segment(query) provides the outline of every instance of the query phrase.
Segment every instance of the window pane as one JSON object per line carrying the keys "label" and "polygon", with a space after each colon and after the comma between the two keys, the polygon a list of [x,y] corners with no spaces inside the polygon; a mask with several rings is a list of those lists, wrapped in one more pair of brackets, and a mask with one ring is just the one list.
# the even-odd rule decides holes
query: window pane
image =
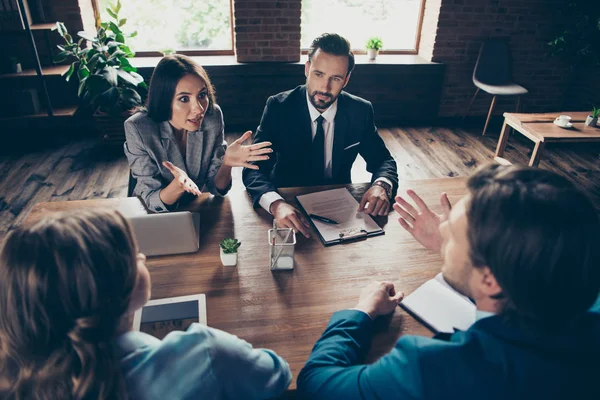
{"label": "window pane", "polygon": [[325,32],[337,33],[348,39],[355,50],[363,50],[368,39],[373,36],[379,36],[383,42],[383,50],[414,50],[418,21],[420,17],[421,0],[302,0],[302,7],[301,45],[303,49],[308,49],[313,39]]}
{"label": "window pane", "polygon": [[[231,32],[230,9],[230,0],[213,0],[209,1],[189,0],[121,0],[122,7],[119,13],[119,18],[127,18],[127,22],[123,28],[126,34],[135,31],[139,32],[136,37],[126,40],[133,51],[159,51],[168,49],[179,50],[229,50],[233,49]],[[98,0],[102,20],[107,21],[111,18],[106,11],[108,4],[116,4],[116,0]]]}

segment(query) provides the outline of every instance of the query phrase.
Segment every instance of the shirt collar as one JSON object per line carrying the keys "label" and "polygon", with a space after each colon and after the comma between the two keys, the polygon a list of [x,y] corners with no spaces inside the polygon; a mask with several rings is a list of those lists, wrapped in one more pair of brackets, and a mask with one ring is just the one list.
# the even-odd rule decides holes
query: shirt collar
{"label": "shirt collar", "polygon": [[337,104],[338,100],[336,99],[334,103],[326,110],[322,114],[314,107],[309,98],[308,89],[306,91],[306,99],[311,119],[313,122],[320,116],[321,116],[330,123],[334,122],[335,117],[337,112]]}
{"label": "shirt collar", "polygon": [[485,318],[496,315],[496,314],[491,312],[479,310],[480,309],[476,309],[475,316],[475,321],[478,321]]}

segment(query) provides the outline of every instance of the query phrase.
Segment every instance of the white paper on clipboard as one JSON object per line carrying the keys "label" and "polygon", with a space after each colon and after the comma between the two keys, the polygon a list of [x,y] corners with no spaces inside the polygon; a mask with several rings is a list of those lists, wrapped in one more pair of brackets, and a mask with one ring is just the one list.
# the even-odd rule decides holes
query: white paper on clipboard
{"label": "white paper on clipboard", "polygon": [[383,231],[371,217],[369,214],[357,212],[359,204],[349,191],[345,188],[339,188],[297,196],[296,199],[307,214],[315,214],[338,222],[338,224],[330,224],[314,219],[311,220],[325,244],[328,244],[362,236],[366,236],[383,233]]}

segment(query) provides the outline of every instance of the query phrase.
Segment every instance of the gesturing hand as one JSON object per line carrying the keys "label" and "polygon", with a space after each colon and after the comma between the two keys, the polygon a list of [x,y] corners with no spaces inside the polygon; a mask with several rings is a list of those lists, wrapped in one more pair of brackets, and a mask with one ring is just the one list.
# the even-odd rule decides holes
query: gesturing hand
{"label": "gesturing hand", "polygon": [[202,193],[198,188],[196,184],[188,177],[187,173],[170,162],[165,160],[162,164],[173,174],[174,180],[183,191],[190,193],[199,197]]}
{"label": "gesturing hand", "polygon": [[269,142],[263,142],[250,145],[242,145],[242,143],[249,139],[252,135],[252,131],[247,131],[237,140],[227,147],[223,160],[223,164],[230,167],[243,167],[258,170],[259,166],[249,163],[255,161],[267,160],[270,158],[266,154],[272,153],[274,151],[269,147],[273,144]]}
{"label": "gesturing hand", "polygon": [[396,292],[393,282],[373,282],[367,286],[362,291],[358,304],[355,308],[368,314],[373,319],[381,315],[385,315],[389,314],[395,310],[396,306],[400,303],[404,296],[404,292]]}
{"label": "gesturing hand", "polygon": [[[387,215],[389,211],[390,207],[390,201],[386,192],[381,186],[371,186],[363,196],[359,205],[358,212],[365,212],[373,216],[380,216]],[[366,203],[368,203],[368,205],[365,210]]]}
{"label": "gesturing hand", "polygon": [[395,197],[396,202],[393,206],[394,210],[400,215],[399,222],[403,228],[407,230],[414,238],[426,248],[439,253],[441,249],[442,239],[439,229],[439,225],[448,218],[451,209],[451,205],[446,193],[441,193],[440,200],[443,212],[442,214],[437,214],[431,211],[423,200],[412,190],[407,190],[407,194],[412,198],[419,208],[420,212],[416,209],[399,195]]}
{"label": "gesturing hand", "polygon": [[289,204],[282,200],[276,200],[270,207],[270,213],[274,216],[277,227],[292,228],[296,232],[301,232],[306,238],[310,238],[309,231],[309,223],[300,211]]}

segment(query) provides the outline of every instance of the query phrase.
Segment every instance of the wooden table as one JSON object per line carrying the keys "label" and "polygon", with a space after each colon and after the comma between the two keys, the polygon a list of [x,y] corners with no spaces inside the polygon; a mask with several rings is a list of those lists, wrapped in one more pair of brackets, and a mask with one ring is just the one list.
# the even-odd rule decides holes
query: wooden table
{"label": "wooden table", "polygon": [[[207,316],[209,326],[221,329],[241,337],[255,346],[273,349],[289,362],[294,378],[290,388],[295,389],[295,379],[306,361],[314,344],[325,328],[333,311],[356,306],[362,288],[372,280],[391,280],[407,294],[438,273],[441,265],[440,256],[421,247],[397,222],[398,215],[393,211],[388,217],[377,217],[377,221],[386,231],[385,235],[355,242],[325,247],[314,234],[309,240],[299,236],[295,252],[295,270],[271,272],[269,266],[267,231],[272,225],[272,217],[261,209],[253,211],[249,197],[242,188],[234,188],[226,198],[203,197],[192,206],[201,213],[200,249],[197,253],[172,256],[149,257],[147,262],[152,278],[152,299],[201,293],[207,294]],[[392,317],[378,323],[369,360],[374,360],[391,349],[400,336],[407,333],[432,336],[431,332],[399,307]],[[466,193],[464,177],[402,182],[399,187],[415,189],[436,212],[441,212],[439,196],[442,191],[447,192],[451,201],[455,202]],[[126,212],[135,214],[146,212],[137,198],[123,199],[41,203],[34,206],[26,222],[31,222],[50,212],[93,207],[119,207]],[[241,241],[237,267],[222,267],[219,256],[219,242],[226,237],[235,237]],[[296,195],[324,189],[324,187],[281,189],[282,194],[289,202]],[[358,199],[368,184],[347,186]]]}
{"label": "wooden table", "polygon": [[[519,113],[504,113],[504,122],[495,153],[495,160],[502,164],[512,164],[503,157],[507,142],[510,135],[511,127],[535,143],[534,149],[530,159],[529,166],[536,166],[538,165],[546,143],[557,142],[596,142],[600,141],[600,128],[587,126],[584,123],[588,114],[587,112],[558,112],[554,113],[531,114]],[[562,128],[552,123],[561,114],[572,116],[573,127],[569,129]]]}

